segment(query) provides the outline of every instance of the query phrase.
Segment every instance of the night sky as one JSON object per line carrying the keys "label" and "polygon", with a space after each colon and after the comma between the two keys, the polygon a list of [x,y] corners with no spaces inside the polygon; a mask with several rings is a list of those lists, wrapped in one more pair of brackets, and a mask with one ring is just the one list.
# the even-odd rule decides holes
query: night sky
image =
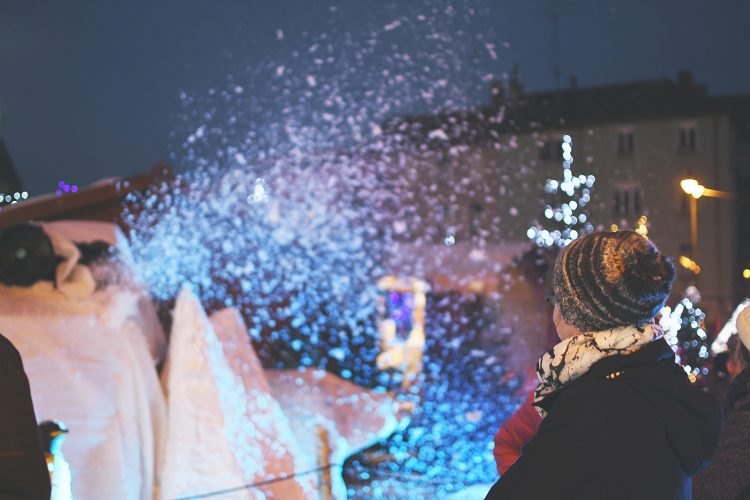
{"label": "night sky", "polygon": [[[482,45],[457,48],[468,55],[485,50],[484,42],[497,46],[497,59],[486,59],[468,76],[507,73],[513,61],[519,64],[526,89],[537,90],[554,88],[551,0],[465,0],[413,0],[390,3],[380,0],[356,0],[333,2],[327,0],[221,1],[172,0],[119,2],[96,0],[71,2],[0,0],[0,104],[5,140],[26,188],[33,195],[53,191],[58,179],[83,186],[100,178],[141,173],[180,148],[173,131],[185,127],[185,110],[179,98],[181,92],[198,93],[255,65],[275,63],[293,66],[289,53],[307,50],[310,40],[326,32],[334,40],[421,14],[439,18],[445,5],[473,5],[481,12],[472,21],[458,20],[452,25],[436,18],[435,25],[483,34]],[[742,0],[559,0],[559,56],[563,86],[574,73],[580,86],[676,76],[679,69],[691,69],[698,83],[706,83],[711,94],[750,93],[750,67],[747,63],[750,46],[750,2]],[[486,84],[477,79],[466,91],[467,102],[487,100]],[[401,50],[424,50],[404,26],[397,35]],[[270,91],[257,77],[246,91],[264,95]],[[438,4],[438,13],[430,12]]]}

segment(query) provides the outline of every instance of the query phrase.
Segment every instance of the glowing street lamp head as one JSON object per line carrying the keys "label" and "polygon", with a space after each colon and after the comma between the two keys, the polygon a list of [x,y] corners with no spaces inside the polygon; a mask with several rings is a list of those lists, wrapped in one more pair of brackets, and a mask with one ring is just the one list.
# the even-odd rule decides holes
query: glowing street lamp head
{"label": "glowing street lamp head", "polygon": [[690,193],[693,198],[697,199],[701,197],[704,193],[706,188],[702,185],[698,184],[693,190],[692,193]]}
{"label": "glowing street lamp head", "polygon": [[695,189],[700,185],[696,179],[688,178],[685,179],[681,180],[680,185],[684,192],[690,195],[692,195]]}

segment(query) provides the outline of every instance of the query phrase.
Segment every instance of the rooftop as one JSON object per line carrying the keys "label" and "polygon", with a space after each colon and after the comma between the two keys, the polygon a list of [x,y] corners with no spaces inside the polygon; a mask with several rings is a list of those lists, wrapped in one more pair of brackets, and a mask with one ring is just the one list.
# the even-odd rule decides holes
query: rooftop
{"label": "rooftop", "polygon": [[675,80],[661,79],[586,87],[579,87],[573,83],[568,89],[525,93],[520,82],[512,80],[507,86],[499,82],[493,84],[491,104],[440,114],[401,117],[390,120],[385,127],[388,131],[419,142],[440,140],[452,143],[468,143],[496,139],[502,134],[558,129],[562,127],[579,127],[670,118],[685,118],[727,113],[741,126],[750,127],[750,94],[727,96],[711,96],[704,85],[695,84],[691,72],[682,71]]}

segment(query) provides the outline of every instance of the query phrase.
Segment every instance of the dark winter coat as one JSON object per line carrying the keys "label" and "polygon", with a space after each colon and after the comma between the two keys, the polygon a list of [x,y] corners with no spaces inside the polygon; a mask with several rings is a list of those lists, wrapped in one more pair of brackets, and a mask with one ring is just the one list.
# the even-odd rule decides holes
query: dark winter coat
{"label": "dark winter coat", "polygon": [[588,372],[542,402],[548,413],[534,438],[523,448],[521,458],[494,484],[487,499],[557,500],[572,499],[610,500],[689,499],[691,495],[690,477],[712,454],[719,432],[721,414],[717,401],[690,384],[683,370],[675,364],[673,351],[663,339],[642,347],[633,354],[612,356],[595,363]]}
{"label": "dark winter coat", "polygon": [[693,483],[694,500],[731,500],[750,499],[750,369],[746,369],[733,381],[729,389],[727,399],[727,414],[716,452],[709,466],[694,478]]}
{"label": "dark winter coat", "polygon": [[6,338],[0,334],[0,499],[50,499],[50,487],[49,476],[37,429],[37,423],[31,398],[28,380],[24,371],[21,358],[18,352]]}

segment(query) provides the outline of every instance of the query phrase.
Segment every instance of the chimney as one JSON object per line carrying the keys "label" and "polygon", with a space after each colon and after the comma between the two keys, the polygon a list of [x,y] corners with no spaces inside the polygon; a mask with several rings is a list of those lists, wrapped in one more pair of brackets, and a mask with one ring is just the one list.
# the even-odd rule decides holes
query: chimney
{"label": "chimney", "polygon": [[677,82],[679,86],[688,88],[694,86],[694,80],[692,72],[689,70],[679,70],[677,77]]}
{"label": "chimney", "polygon": [[509,97],[511,101],[515,102],[520,101],[523,95],[523,83],[521,79],[519,67],[517,63],[513,63],[510,74],[508,86],[509,88]]}

